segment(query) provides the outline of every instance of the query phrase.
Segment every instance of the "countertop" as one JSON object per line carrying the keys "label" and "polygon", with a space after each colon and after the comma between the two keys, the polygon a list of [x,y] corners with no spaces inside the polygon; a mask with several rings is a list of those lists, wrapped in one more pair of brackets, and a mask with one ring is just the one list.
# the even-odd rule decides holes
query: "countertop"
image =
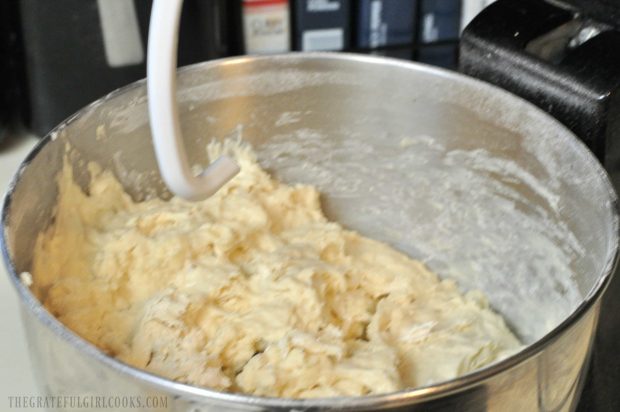
{"label": "countertop", "polygon": [[[3,331],[0,343],[0,410],[10,410],[10,396],[35,396],[39,394],[27,352],[27,344],[21,322],[17,295],[6,273],[4,265],[0,265],[0,322]],[[0,186],[4,192],[22,160],[39,139],[31,135],[20,134],[19,137],[9,137],[0,144]],[[28,411],[43,411],[43,409],[33,409],[29,408]]]}

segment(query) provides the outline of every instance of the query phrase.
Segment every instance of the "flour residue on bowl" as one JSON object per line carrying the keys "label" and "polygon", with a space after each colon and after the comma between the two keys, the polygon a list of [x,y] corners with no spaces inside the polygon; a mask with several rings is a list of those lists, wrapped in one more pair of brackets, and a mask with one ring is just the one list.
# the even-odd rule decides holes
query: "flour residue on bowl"
{"label": "flour residue on bowl", "polygon": [[[261,163],[283,181],[316,185],[325,195],[325,209],[329,217],[370,237],[387,242],[409,255],[423,260],[433,270],[447,278],[455,279],[464,289],[481,289],[487,294],[493,307],[501,313],[524,341],[530,343],[542,337],[566,318],[582,300],[571,266],[576,257],[584,255],[584,250],[559,215],[559,200],[546,181],[528,171],[513,159],[493,155],[484,149],[453,148],[429,135],[376,136],[371,134],[343,132],[327,136],[319,130],[302,128],[293,132],[276,136],[258,149]],[[355,205],[355,213],[350,213],[351,205]]]}

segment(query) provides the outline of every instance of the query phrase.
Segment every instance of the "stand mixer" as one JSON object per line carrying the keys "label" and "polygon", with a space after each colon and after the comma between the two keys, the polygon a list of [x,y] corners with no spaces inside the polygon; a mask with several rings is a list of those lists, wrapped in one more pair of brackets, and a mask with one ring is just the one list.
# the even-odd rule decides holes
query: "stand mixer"
{"label": "stand mixer", "polygon": [[[9,275],[22,303],[24,324],[40,381],[47,394],[85,393],[170,396],[169,410],[233,411],[348,410],[475,411],[574,410],[584,381],[603,296],[617,261],[618,243],[617,197],[603,168],[580,140],[560,123],[531,104],[489,84],[453,72],[402,61],[349,54],[303,54],[225,59],[198,64],[178,70],[178,98],[174,109],[174,82],[169,75],[174,65],[174,34],[164,20],[178,11],[169,2],[169,15],[163,17],[159,34],[168,33],[159,43],[165,48],[161,83],[156,82],[158,69],[150,64],[149,94],[144,81],[131,84],[82,109],[47,135],[21,165],[4,200],[2,246]],[[271,398],[222,392],[175,381],[126,365],[73,333],[46,310],[19,276],[30,270],[36,237],[53,223],[58,190],[49,180],[63,169],[67,144],[71,147],[74,176],[83,189],[87,186],[91,161],[112,172],[135,202],[154,196],[170,199],[170,190],[191,199],[208,196],[237,171],[226,158],[209,172],[209,181],[193,178],[187,165],[203,162],[207,143],[236,135],[241,126],[262,167],[281,181],[315,185],[322,194],[322,204],[327,218],[419,259],[440,276],[455,279],[463,290],[480,289],[488,296],[491,306],[501,313],[526,346],[521,352],[489,367],[449,381],[378,396],[308,399]]]}

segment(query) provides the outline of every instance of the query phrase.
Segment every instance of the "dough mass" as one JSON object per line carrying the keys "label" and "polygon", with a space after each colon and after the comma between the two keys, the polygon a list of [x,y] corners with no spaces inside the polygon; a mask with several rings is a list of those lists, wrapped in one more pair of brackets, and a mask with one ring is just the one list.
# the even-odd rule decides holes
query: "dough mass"
{"label": "dough mass", "polygon": [[126,363],[175,380],[221,390],[268,396],[299,398],[384,393],[450,379],[499,360],[521,347],[500,316],[492,311],[481,292],[460,293],[454,282],[440,279],[420,263],[379,242],[364,237],[327,220],[320,209],[319,194],[314,187],[279,183],[260,168],[251,149],[228,143],[208,147],[212,158],[224,150],[236,156],[242,172],[209,200],[194,203],[175,198],[169,201],[155,199],[135,204],[110,173],[93,169],[88,196],[74,183],[68,166],[59,178],[60,195],[54,224],[38,238],[33,266],[34,289],[48,310],[74,332]]}

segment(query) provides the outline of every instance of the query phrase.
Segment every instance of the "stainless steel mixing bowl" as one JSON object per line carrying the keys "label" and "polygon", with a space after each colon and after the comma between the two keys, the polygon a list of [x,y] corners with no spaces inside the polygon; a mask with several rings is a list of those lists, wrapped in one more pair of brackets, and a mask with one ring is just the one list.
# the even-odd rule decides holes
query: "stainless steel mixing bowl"
{"label": "stainless steel mixing bowl", "polygon": [[217,392],[164,379],[120,363],[72,333],[48,313],[18,276],[30,269],[35,239],[52,221],[57,192],[54,176],[61,170],[67,141],[74,151],[73,166],[79,183],[87,184],[86,162],[95,161],[112,170],[136,200],[155,195],[168,196],[158,175],[150,141],[144,81],[129,85],[84,108],[45,137],[22,164],[6,196],[2,218],[2,246],[9,273],[19,294],[31,355],[43,393],[58,395],[170,395],[166,410],[221,411],[370,409],[494,411],[561,411],[574,409],[582,385],[603,292],[609,282],[618,249],[618,220],[615,195],[605,172],[586,147],[563,126],[533,106],[495,87],[451,72],[401,61],[341,54],[297,55],[235,58],[198,64],[179,71],[180,111],[192,163],[205,163],[205,146],[209,140],[240,136],[255,145],[263,165],[283,180],[316,184],[322,192],[325,210],[330,217],[366,235],[382,240],[425,262],[441,276],[455,278],[463,290],[481,288],[527,346],[521,352],[494,365],[447,382],[380,396],[305,400],[265,398]]}

